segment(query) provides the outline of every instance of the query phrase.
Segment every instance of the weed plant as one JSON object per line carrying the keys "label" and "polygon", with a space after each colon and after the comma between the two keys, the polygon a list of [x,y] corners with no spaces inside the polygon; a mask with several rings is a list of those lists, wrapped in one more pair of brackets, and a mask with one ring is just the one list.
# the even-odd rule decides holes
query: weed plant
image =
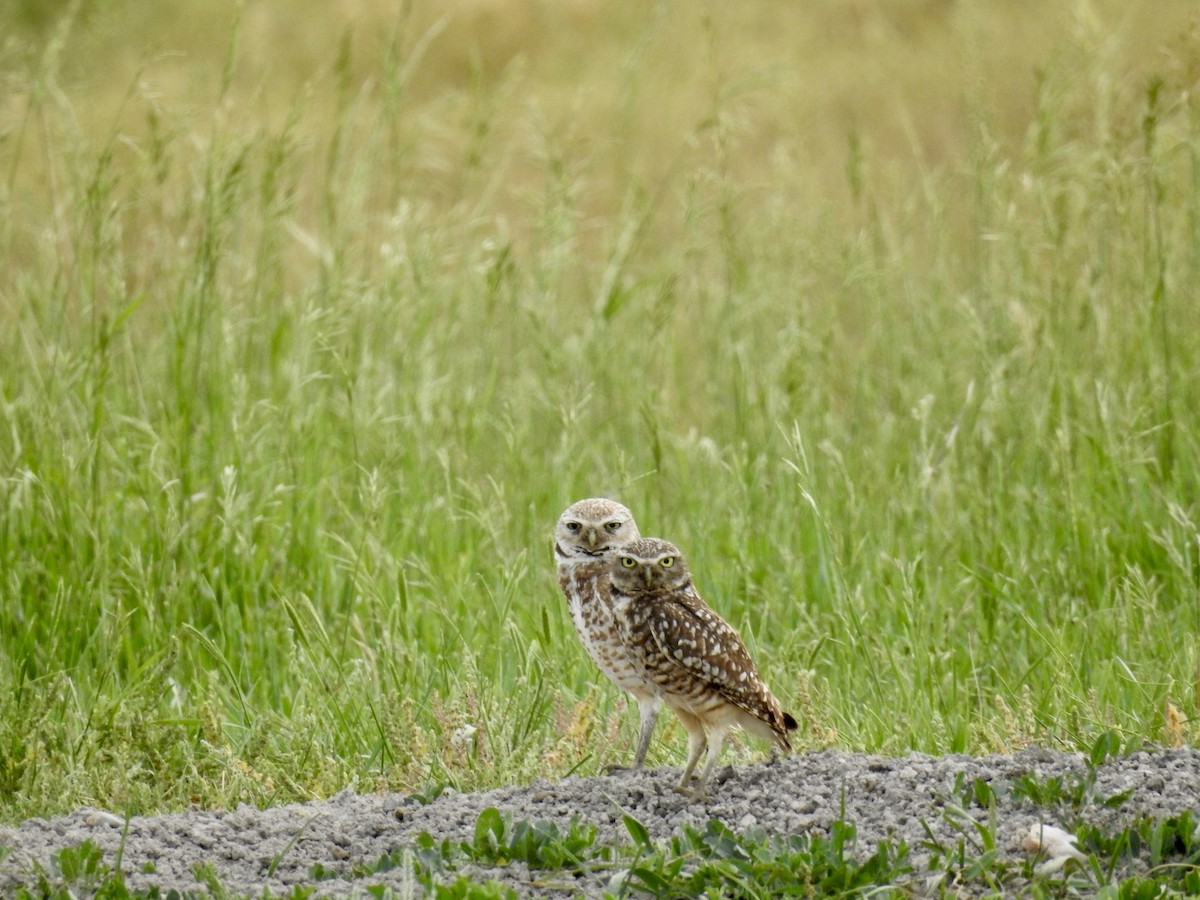
{"label": "weed plant", "polygon": [[[701,591],[743,633],[768,682],[802,721],[798,744],[893,752],[986,752],[1036,744],[1085,749],[1106,732],[1172,743],[1194,739],[1200,618],[1200,118],[1196,35],[1181,23],[1138,56],[1123,19],[1102,5],[1097,22],[1046,3],[1063,45],[1000,98],[985,69],[954,69],[949,45],[995,60],[984,11],[931,18],[906,39],[910,3],[886,4],[879,55],[836,3],[813,6],[836,46],[871,69],[908,51],[964,75],[900,144],[904,114],[837,118],[836,93],[857,96],[849,65],[816,82],[795,60],[773,67],[741,55],[761,3],[727,21],[667,3],[637,13],[619,4],[571,82],[566,25],[548,24],[549,57],[481,56],[465,80],[444,69],[444,24],[402,18],[372,44],[343,39],[288,94],[253,78],[260,24],[246,9],[188,99],[155,90],[156,61],[101,95],[73,53],[104,30],[76,5],[5,43],[0,160],[0,820],[58,812],[86,803],[125,812],[292,801],[355,786],[410,791],[445,782],[464,789],[596,769],[626,754],[633,718],[579,648],[554,581],[548,535],[559,511],[579,496],[614,495],[689,554]],[[694,36],[677,108],[659,50]],[[671,724],[652,748],[652,763],[680,762],[683,737]]]}

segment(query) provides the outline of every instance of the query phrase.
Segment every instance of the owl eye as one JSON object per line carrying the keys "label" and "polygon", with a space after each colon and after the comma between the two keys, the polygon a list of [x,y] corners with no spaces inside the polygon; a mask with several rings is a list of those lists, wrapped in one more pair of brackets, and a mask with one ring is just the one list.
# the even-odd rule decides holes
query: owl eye
{"label": "owl eye", "polygon": [[621,527],[622,523],[616,520],[612,521],[606,522],[604,526],[607,531],[611,533],[616,533]]}
{"label": "owl eye", "polygon": [[621,557],[621,563],[624,568],[630,569],[635,568],[637,564],[635,559],[628,557]]}
{"label": "owl eye", "polygon": [[571,521],[566,523],[566,527],[568,531],[573,532],[577,532],[582,528],[581,523],[575,521]]}
{"label": "owl eye", "polygon": [[673,566],[675,561],[673,557],[668,556],[660,559],[659,562],[661,566],[665,568],[669,568]]}

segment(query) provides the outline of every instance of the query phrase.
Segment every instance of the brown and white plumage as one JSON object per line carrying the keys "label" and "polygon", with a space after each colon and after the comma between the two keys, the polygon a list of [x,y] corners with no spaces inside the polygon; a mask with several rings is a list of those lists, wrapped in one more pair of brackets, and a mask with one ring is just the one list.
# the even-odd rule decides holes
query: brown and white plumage
{"label": "brown and white plumage", "polygon": [[646,684],[620,637],[613,615],[610,588],[609,563],[623,544],[640,536],[631,511],[618,502],[603,498],[589,498],[574,503],[563,512],[556,525],[554,550],[560,587],[567,599],[573,623],[589,655],[609,679],[633,696],[638,704],[640,719],[639,736],[632,767],[637,770],[643,765],[661,705],[658,692]]}
{"label": "brown and white plumage", "polygon": [[[653,686],[678,715],[689,734],[689,758],[676,791],[702,798],[728,731],[736,725],[773,742],[784,751],[792,750],[787,732],[797,726],[761,679],[739,635],[698,595],[681,552],[672,543],[656,538],[641,538],[624,545],[609,564],[614,614],[621,637],[641,672],[643,683]],[[709,754],[694,790],[687,787],[705,746]]]}

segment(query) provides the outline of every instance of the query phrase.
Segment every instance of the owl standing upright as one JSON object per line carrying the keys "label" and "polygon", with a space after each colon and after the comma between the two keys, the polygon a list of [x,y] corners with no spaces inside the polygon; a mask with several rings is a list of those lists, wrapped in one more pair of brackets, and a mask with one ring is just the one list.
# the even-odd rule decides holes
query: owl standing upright
{"label": "owl standing upright", "polygon": [[[708,779],[716,763],[728,731],[738,725],[790,752],[788,732],[798,726],[761,679],[738,633],[704,602],[693,586],[687,563],[676,546],[658,538],[642,538],[625,544],[609,562],[614,615],[620,635],[646,689],[656,690],[678,715],[689,735],[689,757],[676,791],[702,800],[706,795]],[[693,790],[688,783],[707,744],[708,756]]]}
{"label": "owl standing upright", "polygon": [[640,715],[639,736],[632,767],[637,770],[643,765],[661,704],[657,691],[643,680],[639,670],[629,658],[613,617],[609,570],[609,564],[621,546],[640,536],[631,511],[619,503],[605,498],[590,498],[576,502],[563,512],[556,525],[554,550],[560,586],[568,601],[573,623],[588,653],[608,678],[636,698]]}

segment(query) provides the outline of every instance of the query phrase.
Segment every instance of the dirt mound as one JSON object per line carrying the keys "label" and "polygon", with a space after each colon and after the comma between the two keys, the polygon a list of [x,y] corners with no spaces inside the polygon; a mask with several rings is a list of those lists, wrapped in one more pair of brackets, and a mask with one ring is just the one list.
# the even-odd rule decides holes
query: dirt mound
{"label": "dirt mound", "polygon": [[[194,811],[124,819],[106,811],[86,809],[52,820],[34,819],[0,831],[0,846],[11,850],[0,862],[0,894],[35,883],[37,868],[53,873],[52,854],[90,840],[104,852],[103,864],[114,866],[118,851],[129,889],[202,890],[195,867],[208,863],[222,886],[231,893],[286,895],[299,885],[316,885],[320,896],[361,895],[370,885],[389,885],[403,895],[415,889],[411,870],[403,866],[366,873],[383,857],[409,845],[423,832],[455,841],[471,841],[480,812],[494,806],[513,820],[549,820],[565,831],[574,816],[597,827],[600,842],[631,843],[623,816],[636,817],[656,841],[716,818],[738,832],[755,826],[773,834],[828,833],[837,820],[857,827],[856,854],[869,855],[881,840],[906,841],[917,879],[930,861],[929,841],[950,845],[977,840],[973,819],[990,828],[1002,857],[1025,858],[1019,842],[1033,823],[1087,822],[1111,830],[1144,816],[1167,817],[1200,807],[1200,751],[1182,750],[1141,751],[1090,768],[1083,756],[1038,750],[984,757],[874,756],[832,751],[801,754],[772,763],[717,771],[708,804],[688,800],[669,790],[676,772],[668,769],[546,782],[473,794],[444,793],[428,804],[396,795],[341,793],[328,800],[261,810],[244,806],[232,811]],[[535,879],[523,863],[476,871],[511,885],[522,896],[598,895],[606,889],[613,871],[541,873]]]}

